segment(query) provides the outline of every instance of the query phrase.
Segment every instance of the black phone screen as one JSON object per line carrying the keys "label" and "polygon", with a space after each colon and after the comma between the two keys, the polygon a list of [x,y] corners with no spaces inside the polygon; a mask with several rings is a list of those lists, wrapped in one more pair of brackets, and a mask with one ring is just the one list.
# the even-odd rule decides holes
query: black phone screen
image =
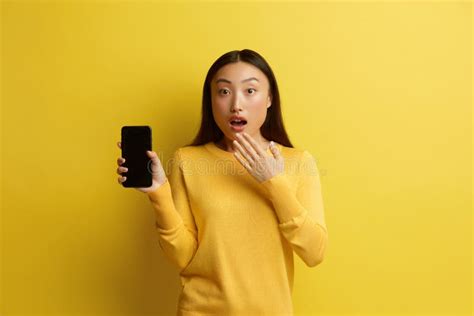
{"label": "black phone screen", "polygon": [[151,160],[146,153],[147,150],[152,150],[151,145],[151,128],[148,126],[123,126],[121,130],[121,142],[122,156],[126,161],[121,165],[129,169],[127,172],[122,173],[123,176],[126,176],[126,180],[121,184],[125,187],[150,187],[152,184],[152,179]]}

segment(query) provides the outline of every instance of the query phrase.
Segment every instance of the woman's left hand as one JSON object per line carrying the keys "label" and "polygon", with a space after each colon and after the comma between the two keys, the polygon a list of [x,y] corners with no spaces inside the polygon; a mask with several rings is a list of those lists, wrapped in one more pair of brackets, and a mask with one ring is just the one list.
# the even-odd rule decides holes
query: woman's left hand
{"label": "woman's left hand", "polygon": [[233,145],[238,150],[233,154],[237,159],[258,182],[263,182],[284,171],[284,159],[277,147],[274,145],[270,147],[273,156],[266,153],[251,136],[244,132],[242,133],[237,133],[237,141],[233,141]]}

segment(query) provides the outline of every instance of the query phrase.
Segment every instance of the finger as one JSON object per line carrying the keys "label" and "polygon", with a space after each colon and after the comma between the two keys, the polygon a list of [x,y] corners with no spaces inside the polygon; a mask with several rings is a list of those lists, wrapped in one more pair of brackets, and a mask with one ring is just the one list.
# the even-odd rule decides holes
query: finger
{"label": "finger", "polygon": [[249,166],[248,163],[244,161],[244,159],[239,154],[235,152],[234,155],[239,162],[249,171],[251,170],[250,164]]}
{"label": "finger", "polygon": [[259,156],[252,147],[252,146],[245,138],[242,134],[243,133],[239,133],[237,137],[237,141],[241,146],[241,147],[247,154],[243,156],[250,162],[258,161],[260,158]]}
{"label": "finger", "polygon": [[121,157],[120,156],[117,160],[117,163],[119,166],[125,162],[125,159]]}
{"label": "finger", "polygon": [[249,156],[249,154],[242,146],[238,141],[234,141],[233,143],[234,145],[237,149],[240,154],[251,164],[255,163],[254,162],[254,159],[251,159],[253,158]]}
{"label": "finger", "polygon": [[117,168],[117,172],[120,176],[121,175],[123,174],[121,173],[128,172],[128,168],[124,167],[121,167]]}
{"label": "finger", "polygon": [[117,142],[118,147],[121,149],[121,142],[119,142],[121,141]]}
{"label": "finger", "polygon": [[270,145],[270,149],[273,155],[277,160],[281,158],[281,154],[279,150],[273,141],[272,141]]}
{"label": "finger", "polygon": [[126,181],[127,178],[124,176],[122,177],[118,177],[118,181],[121,185],[124,181]]}
{"label": "finger", "polygon": [[251,147],[254,151],[257,154],[261,157],[265,156],[265,152],[263,150],[253,138],[248,134],[244,132],[245,133],[242,133],[244,137],[244,139],[246,139],[251,146]]}

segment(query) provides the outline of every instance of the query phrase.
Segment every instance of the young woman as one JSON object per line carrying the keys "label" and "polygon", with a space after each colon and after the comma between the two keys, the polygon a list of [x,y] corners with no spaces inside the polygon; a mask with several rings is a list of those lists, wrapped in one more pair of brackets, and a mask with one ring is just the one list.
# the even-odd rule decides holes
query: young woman
{"label": "young woman", "polygon": [[[202,105],[202,118],[199,132],[192,143],[176,150],[171,160],[168,178],[155,152],[147,152],[152,161],[153,186],[137,190],[146,193],[155,211],[159,244],[166,256],[179,270],[182,286],[177,315],[292,315],[293,263],[294,252],[309,266],[314,267],[322,261],[328,241],[328,234],[325,222],[319,172],[313,157],[307,150],[293,148],[284,128],[276,79],[268,63],[255,51],[246,49],[227,53],[216,60],[209,70],[204,83]],[[126,168],[120,166],[125,160],[118,158],[119,184],[126,180]]]}

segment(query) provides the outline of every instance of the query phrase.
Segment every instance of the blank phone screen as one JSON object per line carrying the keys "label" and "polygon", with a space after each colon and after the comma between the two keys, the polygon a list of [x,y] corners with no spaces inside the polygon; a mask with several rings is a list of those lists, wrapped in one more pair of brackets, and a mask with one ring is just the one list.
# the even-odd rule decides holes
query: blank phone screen
{"label": "blank phone screen", "polygon": [[128,168],[128,171],[121,174],[127,178],[122,184],[125,187],[150,187],[152,184],[152,180],[151,159],[147,156],[146,151],[151,150],[151,128],[148,126],[123,126],[121,130],[121,140],[122,156],[125,160],[124,164],[121,165]]}

